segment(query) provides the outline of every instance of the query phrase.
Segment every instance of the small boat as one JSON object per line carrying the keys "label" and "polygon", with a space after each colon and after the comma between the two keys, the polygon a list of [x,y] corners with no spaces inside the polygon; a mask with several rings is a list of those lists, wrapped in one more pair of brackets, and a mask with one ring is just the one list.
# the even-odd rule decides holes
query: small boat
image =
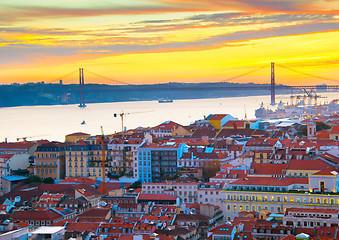
{"label": "small boat", "polygon": [[86,122],[84,121],[82,121],[81,124],[82,125],[86,124]]}
{"label": "small boat", "polygon": [[165,99],[161,98],[163,99],[159,99],[158,102],[161,103],[171,103],[174,101],[171,99],[167,99],[169,98]]}

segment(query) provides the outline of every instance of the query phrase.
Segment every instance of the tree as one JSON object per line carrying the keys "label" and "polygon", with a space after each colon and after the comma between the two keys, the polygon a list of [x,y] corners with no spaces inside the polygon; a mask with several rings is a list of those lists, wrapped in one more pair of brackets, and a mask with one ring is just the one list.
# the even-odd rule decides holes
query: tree
{"label": "tree", "polygon": [[33,175],[32,175],[28,177],[27,182],[27,183],[38,182],[42,182],[42,180],[39,176]]}
{"label": "tree", "polygon": [[141,181],[140,180],[135,182],[130,185],[130,188],[137,189],[142,187]]}
{"label": "tree", "polygon": [[316,125],[316,130],[319,131],[327,129],[329,129],[332,127],[322,122],[317,122]]}
{"label": "tree", "polygon": [[49,178],[45,178],[42,182],[46,184],[53,184],[54,183],[54,179],[51,177],[47,177]]}

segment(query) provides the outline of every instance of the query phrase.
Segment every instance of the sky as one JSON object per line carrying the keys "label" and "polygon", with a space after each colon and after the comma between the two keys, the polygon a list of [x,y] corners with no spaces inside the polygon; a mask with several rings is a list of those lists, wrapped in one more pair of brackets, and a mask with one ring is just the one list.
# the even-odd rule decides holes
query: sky
{"label": "sky", "polygon": [[[0,83],[4,84],[46,81],[52,83],[62,79],[66,82],[76,81],[76,73],[67,79],[66,74],[76,72],[80,67],[88,71],[106,77],[102,78],[89,77],[84,81],[109,84],[116,84],[115,80],[125,83],[138,84],[177,82],[217,82],[221,81],[240,82],[268,83],[270,63],[275,61],[278,75],[280,66],[282,77],[277,76],[277,84],[339,84],[339,1],[335,0],[158,0],[61,0],[54,1],[38,0],[12,0],[0,2]],[[256,72],[257,78],[245,73],[264,68]],[[244,77],[233,77],[246,74]],[[309,74],[304,76],[298,72]]]}

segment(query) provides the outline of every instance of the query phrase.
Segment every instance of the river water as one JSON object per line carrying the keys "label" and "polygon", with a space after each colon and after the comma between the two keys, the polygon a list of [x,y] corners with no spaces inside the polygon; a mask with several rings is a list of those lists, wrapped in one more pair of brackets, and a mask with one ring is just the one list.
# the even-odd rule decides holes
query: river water
{"label": "river water", "polygon": [[[110,134],[121,130],[121,120],[120,116],[114,117],[114,113],[118,114],[122,112],[127,113],[124,118],[124,125],[129,129],[135,128],[140,126],[145,127],[158,125],[165,121],[170,120],[174,121],[183,125],[187,125],[212,113],[226,113],[243,120],[246,111],[248,119],[255,118],[254,110],[260,107],[262,101],[266,107],[270,102],[270,96],[266,96],[258,96],[208,99],[176,100],[172,103],[158,103],[158,101],[142,101],[87,104],[87,108],[80,108],[76,105],[33,106],[16,107],[6,108],[0,108],[0,142],[5,140],[6,137],[8,141],[17,141],[17,138],[27,137],[27,140],[45,139],[59,141],[64,141],[65,135],[76,132],[83,132],[95,135],[101,133],[100,126],[103,126],[105,134]],[[320,99],[320,102],[330,101],[339,97],[337,92],[330,93],[322,93],[321,96],[327,96],[327,98]],[[284,102],[289,102],[289,95],[277,95],[277,102],[281,100]],[[81,124],[84,120],[87,124]]]}

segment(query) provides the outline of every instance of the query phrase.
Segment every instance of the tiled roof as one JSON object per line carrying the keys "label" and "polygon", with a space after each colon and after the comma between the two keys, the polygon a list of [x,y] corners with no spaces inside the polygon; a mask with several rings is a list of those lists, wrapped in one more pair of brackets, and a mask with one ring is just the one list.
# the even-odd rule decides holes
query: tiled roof
{"label": "tiled roof", "polygon": [[327,169],[322,169],[324,170],[321,170],[318,172],[311,175],[320,176],[334,176],[338,175],[338,171]]}
{"label": "tiled roof", "polygon": [[192,149],[191,149],[187,152],[182,155],[181,159],[191,159],[193,154],[195,160],[200,159],[223,159],[227,158],[227,156],[221,152],[217,150],[215,150],[214,148],[212,152],[208,152],[202,151],[204,152],[199,152],[199,150],[195,148],[194,148]]}
{"label": "tiled roof", "polygon": [[221,120],[227,116],[229,114],[214,114],[208,119],[211,120]]}
{"label": "tiled roof", "polygon": [[283,172],[284,169],[285,171],[288,165],[289,164],[283,164],[265,163],[260,163],[252,162],[251,169],[254,169],[254,171],[253,175],[284,175]]}
{"label": "tiled roof", "polygon": [[289,164],[287,170],[318,170],[327,169],[331,169],[335,170],[335,168],[329,164],[324,161],[320,159],[310,160],[299,160],[293,159],[289,161]]}
{"label": "tiled roof", "polygon": [[233,230],[233,225],[229,224],[223,224],[219,226],[214,228],[211,230],[209,231],[212,232],[213,234],[224,235],[231,235],[231,234]]}
{"label": "tiled roof", "polygon": [[92,222],[88,223],[82,222],[68,222],[66,226],[66,230],[69,232],[74,232],[72,231],[81,232],[88,231],[95,232],[99,226],[101,222]]}
{"label": "tiled roof", "polygon": [[84,212],[79,215],[78,214],[78,218],[105,218],[108,214],[110,211],[110,209],[105,209],[93,208],[91,209],[90,209]]}
{"label": "tiled roof", "polygon": [[0,143],[0,149],[27,149],[31,147],[31,146],[35,144],[34,142],[17,142],[11,143],[4,142]]}
{"label": "tiled roof", "polygon": [[321,213],[338,214],[339,212],[339,210],[337,209],[325,209],[309,208],[287,208],[285,212],[285,216],[292,212],[301,213]]}
{"label": "tiled roof", "polygon": [[70,183],[80,183],[78,184],[82,183],[88,185],[92,185],[96,183],[96,181],[92,179],[84,177],[69,177],[65,179],[59,182],[59,183],[63,184]]}
{"label": "tiled roof", "polygon": [[228,150],[229,151],[242,151],[243,149],[243,145],[231,145]]}
{"label": "tiled roof", "polygon": [[277,177],[247,177],[245,178],[237,180],[228,184],[233,185],[244,185],[263,186],[268,186],[266,187],[273,186],[289,186],[296,183],[301,184],[308,184],[308,178],[299,178],[285,177],[281,178]]}
{"label": "tiled roof", "polygon": [[150,194],[140,193],[138,199],[139,200],[150,200],[148,201],[157,200],[169,200],[174,201],[178,198],[175,196],[174,196],[167,194]]}
{"label": "tiled roof", "polygon": [[319,155],[320,157],[332,162],[339,164],[339,157],[337,157],[333,155],[328,153],[323,153],[325,154],[321,154]]}
{"label": "tiled roof", "polygon": [[14,220],[27,221],[27,220],[32,221],[53,221],[62,218],[63,216],[52,210],[38,211],[30,211],[24,210],[26,211],[16,211],[12,214],[11,218]]}
{"label": "tiled roof", "polygon": [[245,123],[248,121],[242,120],[231,120],[227,122],[222,126],[225,127],[245,127]]}
{"label": "tiled roof", "polygon": [[66,135],[66,137],[69,136],[88,136],[89,135],[90,137],[90,134],[86,133],[78,132],[77,132],[70,134]]}
{"label": "tiled roof", "polygon": [[268,132],[264,130],[250,129],[223,129],[217,134],[216,138],[225,138],[234,136],[249,137],[257,137],[255,136],[262,137],[269,137],[269,133]]}

